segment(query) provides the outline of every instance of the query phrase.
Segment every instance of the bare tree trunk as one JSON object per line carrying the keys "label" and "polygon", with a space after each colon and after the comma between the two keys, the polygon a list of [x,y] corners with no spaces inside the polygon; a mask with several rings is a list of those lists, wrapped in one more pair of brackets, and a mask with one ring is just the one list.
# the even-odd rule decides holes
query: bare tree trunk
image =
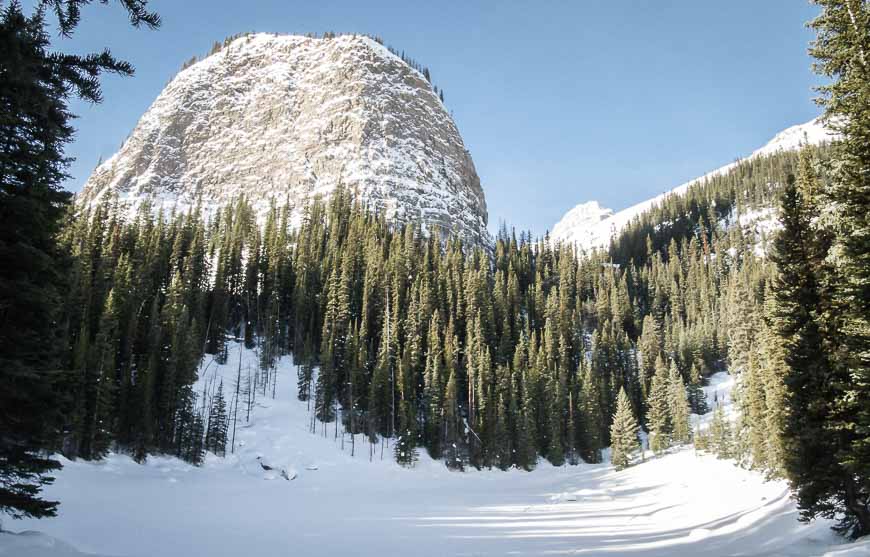
{"label": "bare tree trunk", "polygon": [[350,399],[349,403],[350,411],[349,424],[350,422],[351,446],[351,456],[354,457],[355,451],[355,439],[354,416],[355,412],[354,407],[353,384],[353,371],[351,371],[349,379],[349,383]]}
{"label": "bare tree trunk", "polygon": [[247,393],[248,395],[247,406],[246,423],[250,421],[250,415],[256,393],[256,374],[254,377],[253,385],[252,383],[250,366],[247,369],[247,386],[248,384]]}
{"label": "bare tree trunk", "polygon": [[272,398],[274,401],[276,397],[277,381],[277,363],[273,366],[272,385]]}

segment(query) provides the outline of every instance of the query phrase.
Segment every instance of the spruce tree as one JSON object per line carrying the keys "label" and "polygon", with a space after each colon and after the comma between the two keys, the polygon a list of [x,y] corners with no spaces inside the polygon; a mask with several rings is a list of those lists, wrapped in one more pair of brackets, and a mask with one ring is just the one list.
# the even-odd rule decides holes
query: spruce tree
{"label": "spruce tree", "polygon": [[722,406],[717,406],[713,413],[713,417],[710,425],[708,434],[709,436],[708,441],[709,447],[719,458],[726,459],[734,457],[734,443],[733,432],[730,420],[726,416]]}
{"label": "spruce tree", "polygon": [[[99,77],[103,71],[131,75],[132,67],[106,53],[84,56],[48,52],[49,44],[43,10],[38,9],[32,17],[25,17],[18,2],[10,2],[0,14],[0,103],[2,107],[0,133],[0,195],[3,199],[0,205],[0,432],[0,509],[16,517],[54,516],[58,503],[39,498],[41,487],[53,480],[47,474],[59,468],[59,463],[39,452],[56,444],[61,422],[59,415],[63,400],[58,391],[62,362],[58,308],[67,286],[65,274],[69,267],[57,244],[57,233],[70,195],[61,188],[70,160],[63,154],[64,145],[73,138],[67,99],[74,94],[87,102],[101,101]],[[59,17],[59,28],[66,36],[72,33],[79,20],[79,1],[63,2],[47,2]],[[159,25],[159,18],[145,11],[145,2],[124,1],[134,24]]]}
{"label": "spruce tree", "polygon": [[223,381],[221,380],[217,392],[213,398],[208,416],[208,422],[205,440],[205,450],[209,451],[218,456],[224,456],[227,442],[227,434],[228,416],[226,403],[223,392]]}
{"label": "spruce tree", "polygon": [[443,377],[444,370],[443,353],[441,345],[440,330],[441,326],[439,317],[437,313],[432,316],[429,328],[429,338],[424,377],[424,391],[423,396],[426,406],[427,414],[425,437],[426,435],[426,445],[432,458],[439,458],[442,450],[441,443],[442,439],[443,419],[442,413],[444,392]]}
{"label": "spruce tree", "polygon": [[450,369],[444,395],[444,412],[442,445],[447,467],[453,469],[462,469],[464,465],[463,432],[462,420],[459,411],[459,393],[455,370]]}
{"label": "spruce tree", "polygon": [[687,386],[687,394],[692,413],[699,415],[706,414],[709,410],[707,402],[706,394],[703,389],[702,384],[702,379],[699,366],[693,363],[690,369],[689,376],[689,382]]}
{"label": "spruce tree", "polygon": [[293,356],[302,362],[297,364],[297,398],[301,401],[309,401],[312,387],[312,383],[314,372],[315,355],[311,346],[310,337],[306,337],[305,343],[297,355]]}
{"label": "spruce tree", "polygon": [[767,404],[765,394],[765,382],[762,374],[762,370],[753,350],[750,354],[746,369],[743,372],[736,401],[740,410],[737,426],[738,437],[737,442],[739,451],[752,467],[763,469],[768,469],[770,465],[768,455],[768,445],[771,434],[767,428]]}
{"label": "spruce tree", "polygon": [[783,477],[785,473],[784,466],[786,446],[784,435],[787,410],[787,400],[788,392],[785,381],[788,370],[785,360],[785,348],[769,322],[774,311],[775,297],[769,294],[765,300],[764,310],[765,318],[760,339],[761,349],[761,372],[764,384],[765,415],[763,429],[767,432],[766,449],[768,473],[773,477]]}
{"label": "spruce tree", "polygon": [[[817,72],[832,81],[821,88],[821,102],[825,108],[829,123],[842,134],[843,140],[833,148],[833,168],[830,192],[835,220],[833,297],[835,304],[827,318],[837,324],[836,341],[843,348],[837,353],[836,377],[844,379],[843,392],[827,402],[831,410],[829,429],[835,429],[839,442],[833,456],[843,468],[823,485],[807,477],[802,469],[807,463],[790,462],[787,466],[799,493],[799,504],[806,518],[844,513],[840,528],[855,537],[870,534],[870,408],[867,403],[870,398],[870,213],[870,114],[867,109],[870,104],[870,6],[866,1],[844,0],[814,0],[823,10],[811,24],[818,36],[811,46]],[[813,448],[797,445],[803,455]],[[834,510],[829,506],[832,499],[836,501]],[[832,465],[820,473],[827,475]]]}
{"label": "spruce tree", "polygon": [[675,363],[672,362],[669,370],[667,390],[668,398],[668,414],[670,415],[671,435],[672,440],[676,443],[687,443],[690,439],[691,432],[689,422],[689,406],[685,387],[682,376],[677,368]]}
{"label": "spruce tree", "polygon": [[591,463],[601,463],[601,450],[603,446],[602,430],[605,426],[601,400],[600,379],[593,374],[590,366],[582,364],[581,368],[583,373],[582,378],[580,399],[583,434],[583,440],[582,455],[585,461]]}
{"label": "spruce tree", "polygon": [[638,427],[630,400],[622,388],[618,394],[616,409],[611,427],[611,463],[619,470],[626,468],[631,464],[632,456],[639,446],[638,437]]}
{"label": "spruce tree", "polygon": [[648,401],[649,409],[647,414],[648,426],[650,437],[650,448],[657,454],[666,450],[670,445],[672,426],[670,409],[668,369],[660,357],[656,364],[656,372],[653,378]]}
{"label": "spruce tree", "polygon": [[843,432],[831,430],[834,406],[843,393],[844,379],[832,363],[821,320],[825,310],[822,281],[820,275],[820,254],[808,212],[794,180],[791,176],[782,197],[781,214],[783,229],[775,238],[773,258],[778,268],[773,288],[775,300],[771,321],[785,349],[785,362],[789,369],[785,379],[789,394],[787,401],[787,417],[784,428],[787,446],[785,464],[789,479],[796,491],[798,503],[806,517],[832,515],[840,506],[831,500],[835,495],[844,499],[850,476],[841,465],[837,454],[844,448]]}

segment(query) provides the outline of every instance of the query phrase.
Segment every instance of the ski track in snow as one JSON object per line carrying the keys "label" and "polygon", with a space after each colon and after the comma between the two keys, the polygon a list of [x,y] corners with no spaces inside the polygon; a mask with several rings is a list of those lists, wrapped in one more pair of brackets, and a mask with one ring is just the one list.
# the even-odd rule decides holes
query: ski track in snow
{"label": "ski track in snow", "polygon": [[[379,448],[369,462],[369,445],[357,435],[356,456],[350,457],[350,437],[343,446],[334,439],[334,425],[326,425],[326,435],[309,433],[310,414],[305,403],[296,400],[296,368],[289,356],[279,361],[276,399],[259,397],[247,425],[243,420],[236,432],[236,453],[222,459],[209,454],[201,469],[169,457],[150,457],[145,465],[137,465],[128,456],[114,454],[99,463],[65,461],[56,483],[45,494],[62,501],[58,518],[4,522],[4,527],[32,532],[0,535],[0,557],[71,557],[86,554],[126,556],[353,555],[578,555],[688,556],[751,555],[855,557],[870,554],[870,540],[842,545],[824,521],[800,525],[785,482],[765,482],[761,475],[685,448],[616,473],[608,464],[554,467],[542,461],[535,471],[486,471],[452,472],[420,451],[420,460],[412,470],[395,465],[388,450],[381,461]],[[239,346],[232,345],[227,365],[205,364],[196,389],[210,391],[221,377],[229,401],[238,369]],[[712,403],[714,394],[731,415],[730,390],[734,379],[724,373],[713,376],[706,390]],[[242,351],[242,375],[256,366],[256,352]],[[274,469],[264,471],[261,460]]]}

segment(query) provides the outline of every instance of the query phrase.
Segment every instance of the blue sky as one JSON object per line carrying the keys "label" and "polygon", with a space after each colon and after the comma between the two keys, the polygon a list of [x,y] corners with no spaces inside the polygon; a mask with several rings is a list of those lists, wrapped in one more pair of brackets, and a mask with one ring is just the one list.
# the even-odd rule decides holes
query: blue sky
{"label": "blue sky", "polygon": [[818,114],[811,88],[817,84],[806,49],[812,34],[804,25],[817,11],[807,3],[793,0],[732,0],[728,2],[665,1],[553,2],[473,1],[399,2],[248,0],[152,0],[148,3],[165,19],[159,31],[129,28],[121,8],[96,4],[84,9],[83,22],[71,39],[54,39],[57,47],[82,53],[109,47],[115,55],[131,61],[138,69],[134,78],[106,77],[102,105],[75,104],[77,136],[68,153],[75,157],[69,189],[78,190],[100,158],[113,154],[144,112],[185,60],[206,53],[213,42],[242,31],[297,33],[332,31],[373,33],[429,67],[473,157],[486,192],[492,230],[500,221],[541,234],[577,203],[593,199],[618,210],[751,152],[783,128],[810,120]]}

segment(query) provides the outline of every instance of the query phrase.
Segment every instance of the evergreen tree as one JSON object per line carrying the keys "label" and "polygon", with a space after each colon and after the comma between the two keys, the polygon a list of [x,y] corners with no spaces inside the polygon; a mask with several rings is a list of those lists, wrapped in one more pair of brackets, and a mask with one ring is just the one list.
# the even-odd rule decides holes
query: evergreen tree
{"label": "evergreen tree", "polygon": [[691,430],[689,424],[689,407],[686,390],[682,376],[673,361],[669,370],[667,385],[668,405],[668,413],[670,417],[671,433],[671,439],[676,443],[687,443],[690,439]]}
{"label": "evergreen tree", "polygon": [[787,418],[787,400],[788,392],[785,381],[788,370],[785,360],[785,349],[770,323],[771,316],[775,310],[775,297],[768,295],[765,300],[765,318],[760,339],[761,349],[761,372],[764,383],[765,414],[763,428],[766,432],[766,464],[771,477],[783,477],[785,473],[784,466],[786,446],[785,437],[785,422]]}
{"label": "evergreen tree", "polygon": [[768,458],[768,442],[771,432],[768,431],[766,416],[768,410],[765,395],[765,382],[754,351],[750,353],[748,364],[742,375],[737,401],[740,412],[737,425],[738,441],[738,452],[747,459],[751,466],[762,469],[768,469],[770,465]]}
{"label": "evergreen tree", "polygon": [[642,333],[638,345],[638,354],[640,361],[639,369],[640,371],[640,386],[644,397],[648,396],[651,381],[655,373],[655,363],[661,352],[661,341],[658,323],[652,314],[648,314],[644,317]]}
{"label": "evergreen tree", "polygon": [[591,368],[587,365],[582,365],[582,379],[580,400],[583,429],[583,442],[582,455],[585,461],[591,463],[599,463],[601,459],[601,450],[603,446],[602,430],[604,426],[603,412],[601,402],[600,379],[593,374]]}
{"label": "evergreen tree", "polygon": [[424,376],[424,392],[423,397],[426,404],[428,418],[426,422],[426,444],[432,457],[439,458],[441,454],[441,447],[443,423],[444,371],[443,354],[440,335],[441,331],[440,319],[437,313],[433,315],[429,328],[430,335],[428,345],[428,351]]}
{"label": "evergreen tree", "polygon": [[221,380],[217,392],[213,398],[208,416],[208,424],[205,439],[205,450],[209,451],[218,456],[224,456],[226,449],[228,425],[228,416],[226,403],[223,392],[223,381]]}
{"label": "evergreen tree", "polygon": [[671,406],[669,398],[669,371],[660,357],[656,364],[656,372],[653,378],[648,402],[649,408],[647,416],[650,436],[650,447],[657,455],[670,447],[672,428],[672,418],[670,410]]}
{"label": "evergreen tree", "polygon": [[457,469],[463,469],[464,458],[462,428],[462,421],[459,412],[459,394],[455,370],[451,369],[448,376],[444,399],[443,439],[442,444],[448,468]]}
{"label": "evergreen tree", "polygon": [[[835,375],[844,392],[837,393],[815,392],[815,396],[834,395],[834,399],[827,400],[831,413],[826,429],[836,431],[837,446],[832,447],[837,464],[825,462],[818,473],[826,477],[820,482],[804,474],[805,467],[815,463],[795,458],[787,463],[789,474],[798,491],[798,501],[805,518],[843,513],[840,529],[856,537],[870,534],[870,410],[866,401],[870,398],[870,216],[867,209],[870,204],[870,115],[867,110],[870,100],[870,8],[866,1],[844,0],[815,0],[823,10],[810,26],[818,33],[810,51],[816,60],[815,70],[832,81],[821,88],[821,101],[832,126],[842,133],[843,141],[834,147],[830,195],[835,219],[833,290],[833,306],[829,319],[837,324],[836,343],[842,347],[838,352]],[[812,454],[815,448],[798,441],[795,447],[802,455]],[[793,394],[802,381],[789,382]],[[797,366],[800,374],[810,371]],[[802,396],[794,395],[800,405]]]}
{"label": "evergreen tree", "polygon": [[305,343],[297,357],[302,361],[301,365],[297,365],[297,398],[301,401],[309,401],[312,387],[312,381],[314,374],[314,369],[315,355],[311,347],[310,338],[306,337]]}
{"label": "evergreen tree", "polygon": [[732,427],[729,419],[725,415],[722,406],[717,406],[713,413],[713,418],[710,425],[708,444],[710,449],[720,458],[725,459],[734,457],[734,443]]}
{"label": "evergreen tree", "polygon": [[778,271],[773,287],[776,302],[771,315],[772,324],[785,347],[785,362],[789,369],[785,380],[789,394],[787,400],[788,416],[785,423],[786,444],[785,464],[789,479],[796,490],[798,502],[807,517],[834,512],[840,506],[830,500],[834,493],[844,497],[849,475],[840,464],[838,454],[843,448],[843,434],[831,430],[834,409],[837,399],[843,395],[840,387],[845,382],[830,361],[829,345],[824,340],[824,329],[820,320],[825,311],[821,284],[819,247],[812,233],[812,224],[792,176],[785,190],[781,205],[783,229],[775,238],[773,258]]}
{"label": "evergreen tree", "polygon": [[631,465],[632,454],[638,449],[638,427],[630,401],[623,388],[618,394],[616,410],[611,428],[611,461],[618,471]]}
{"label": "evergreen tree", "polygon": [[702,386],[702,379],[698,365],[692,364],[689,376],[689,383],[687,386],[687,395],[692,413],[699,415],[706,414],[709,410],[706,395]]}
{"label": "evergreen tree", "polygon": [[[65,275],[69,267],[57,244],[57,236],[69,194],[60,188],[70,161],[62,151],[73,135],[67,101],[72,94],[92,103],[101,101],[99,75],[105,71],[129,75],[133,67],[112,57],[107,51],[99,55],[81,56],[48,52],[49,42],[42,10],[26,18],[18,2],[10,2],[0,14],[0,131],[0,249],[0,432],[0,509],[16,517],[54,516],[58,503],[39,498],[41,487],[53,480],[47,474],[61,466],[39,452],[57,442],[61,421],[58,412],[62,407],[58,384],[62,361],[58,311],[61,297],[66,290]],[[64,2],[47,2],[59,16],[59,28],[66,36],[72,33],[79,20],[78,1]],[[145,10],[145,2],[123,1],[135,26],[143,22],[156,27],[160,20]]]}

